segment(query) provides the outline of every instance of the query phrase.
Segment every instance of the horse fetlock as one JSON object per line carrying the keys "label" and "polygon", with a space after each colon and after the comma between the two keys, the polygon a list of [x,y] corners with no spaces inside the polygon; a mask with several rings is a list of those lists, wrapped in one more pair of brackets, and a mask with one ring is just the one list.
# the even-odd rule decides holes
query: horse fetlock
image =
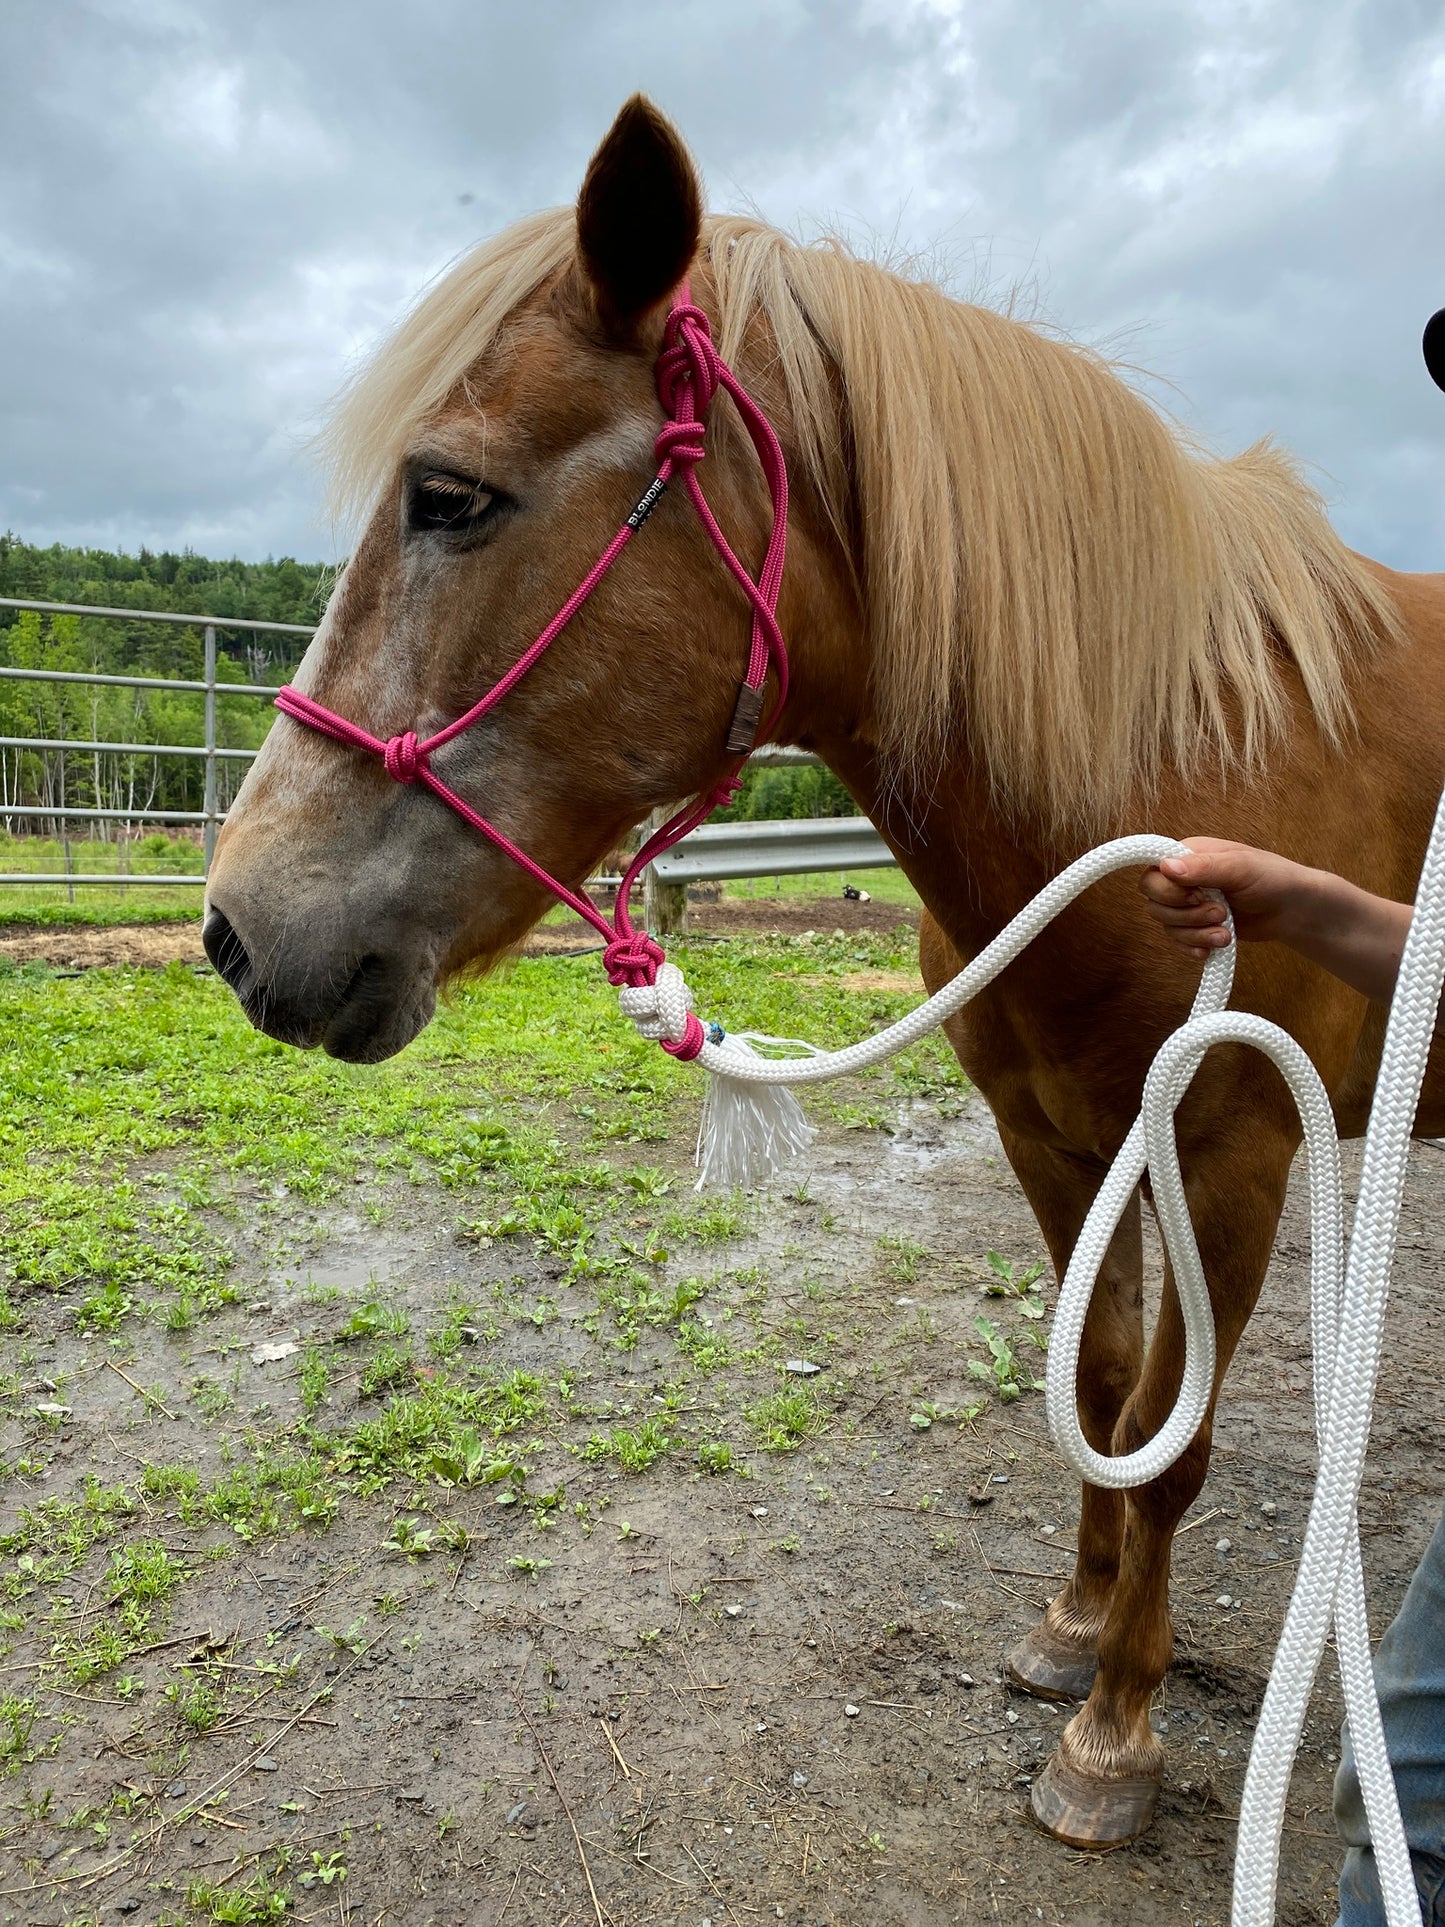
{"label": "horse fetlock", "polygon": [[1040,1628],[1047,1628],[1052,1637],[1095,1655],[1107,1623],[1110,1587],[1106,1586],[1085,1588],[1077,1574],[1050,1603],[1045,1612]]}
{"label": "horse fetlock", "polygon": [[1146,1700],[1136,1717],[1120,1717],[1101,1712],[1091,1699],[1067,1725],[1061,1738],[1057,1757],[1078,1774],[1101,1781],[1133,1779],[1160,1781],[1165,1758],[1163,1745],[1150,1727]]}

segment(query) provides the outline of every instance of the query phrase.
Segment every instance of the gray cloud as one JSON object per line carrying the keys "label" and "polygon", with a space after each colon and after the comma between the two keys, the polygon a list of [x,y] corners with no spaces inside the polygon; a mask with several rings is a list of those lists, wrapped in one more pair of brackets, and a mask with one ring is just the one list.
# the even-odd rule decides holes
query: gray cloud
{"label": "gray cloud", "polygon": [[0,521],[30,539],[322,556],[332,548],[304,443],[349,364],[461,248],[535,205],[568,199],[620,99],[642,86],[675,116],[701,159],[715,205],[753,205],[788,227],[825,222],[932,261],[960,291],[986,290],[1154,371],[1153,395],[1216,448],[1275,433],[1318,473],[1346,538],[1400,567],[1430,567],[1445,559],[1445,406],[1422,374],[1418,333],[1445,295],[1445,20],[1437,0],[1203,0],[1162,9],[1155,0],[733,0],[646,0],[607,9],[583,1],[278,4],[276,0],[12,0],[0,19],[6,110],[0,169]]}

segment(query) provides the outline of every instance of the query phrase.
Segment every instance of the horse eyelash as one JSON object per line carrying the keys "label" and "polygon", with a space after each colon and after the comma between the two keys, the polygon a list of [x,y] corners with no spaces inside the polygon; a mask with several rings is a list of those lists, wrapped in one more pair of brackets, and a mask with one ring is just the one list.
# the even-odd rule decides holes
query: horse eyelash
{"label": "horse eyelash", "polygon": [[471,482],[461,477],[439,472],[420,477],[415,483],[409,520],[415,528],[463,531],[470,525],[479,525],[488,512],[503,499],[498,492],[479,482]]}
{"label": "horse eyelash", "polygon": [[460,477],[436,476],[424,479],[419,486],[429,493],[463,498],[474,497],[484,494],[492,494],[483,485],[464,482]]}

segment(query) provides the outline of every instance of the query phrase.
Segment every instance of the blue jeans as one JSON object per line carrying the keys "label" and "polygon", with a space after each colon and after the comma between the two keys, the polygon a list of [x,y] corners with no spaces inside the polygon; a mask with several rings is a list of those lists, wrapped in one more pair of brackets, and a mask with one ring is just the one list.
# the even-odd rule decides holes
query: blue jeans
{"label": "blue jeans", "polygon": [[[1445,1519],[1442,1515],[1397,1614],[1379,1645],[1374,1666],[1388,1754],[1392,1765],[1426,1927],[1445,1927]],[[1340,1879],[1338,1927],[1384,1927],[1385,1912],[1347,1725],[1333,1793],[1337,1827],[1348,1848]]]}

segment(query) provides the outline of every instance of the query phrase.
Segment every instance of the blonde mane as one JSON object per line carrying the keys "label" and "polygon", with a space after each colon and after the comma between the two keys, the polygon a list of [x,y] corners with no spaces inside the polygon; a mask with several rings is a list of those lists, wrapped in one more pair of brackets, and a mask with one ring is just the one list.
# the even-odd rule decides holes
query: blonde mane
{"label": "blonde mane", "polygon": [[[870,636],[880,744],[899,770],[926,772],[961,728],[1003,803],[1075,825],[1105,823],[1167,763],[1185,773],[1207,758],[1252,770],[1290,721],[1280,656],[1292,661],[1319,729],[1336,741],[1348,725],[1351,664],[1398,623],[1388,598],[1331,530],[1320,499],[1287,456],[1264,442],[1227,461],[1202,454],[1128,386],[1103,357],[858,258],[835,240],[802,245],[756,219],[713,217],[703,247],[717,289],[722,354],[745,372],[763,321],[788,389],[790,458],[810,481],[848,552],[850,529],[862,532],[854,562]],[[369,507],[419,425],[450,395],[518,307],[574,257],[574,214],[552,209],[524,220],[468,255],[431,290],[345,392],[325,439],[340,500]]]}

